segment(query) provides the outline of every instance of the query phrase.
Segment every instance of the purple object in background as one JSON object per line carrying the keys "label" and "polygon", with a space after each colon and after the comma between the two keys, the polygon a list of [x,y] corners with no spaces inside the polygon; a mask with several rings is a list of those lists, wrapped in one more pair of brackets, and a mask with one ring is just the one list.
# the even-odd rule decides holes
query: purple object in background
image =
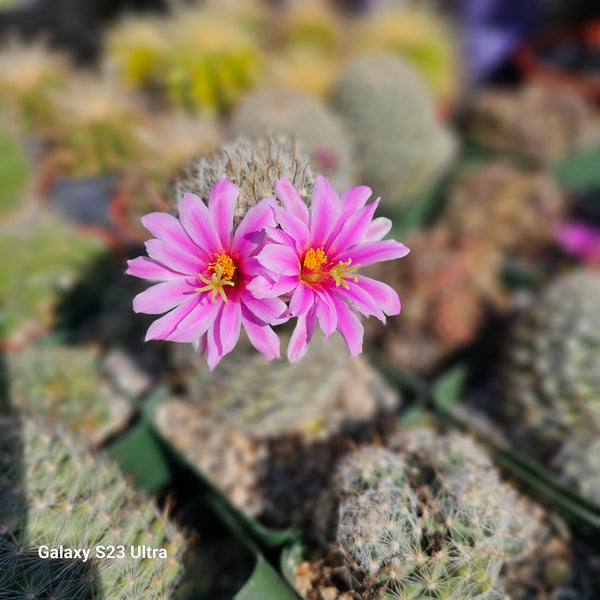
{"label": "purple object in background", "polygon": [[583,221],[574,221],[560,224],[555,233],[555,238],[557,242],[565,252],[577,258],[586,263],[600,264],[600,228],[591,225]]}
{"label": "purple object in background", "polygon": [[510,1],[504,0],[459,0],[461,19],[463,46],[463,60],[466,77],[469,83],[477,83],[490,79],[507,64],[514,49],[535,27],[538,21],[537,0],[529,0]]}

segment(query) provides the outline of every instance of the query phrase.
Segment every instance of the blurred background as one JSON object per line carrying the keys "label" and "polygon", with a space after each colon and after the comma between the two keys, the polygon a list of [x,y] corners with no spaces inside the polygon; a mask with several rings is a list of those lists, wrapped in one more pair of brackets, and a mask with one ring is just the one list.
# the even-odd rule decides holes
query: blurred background
{"label": "blurred background", "polygon": [[[314,534],[314,503],[349,445],[374,440],[411,409],[444,427],[468,429],[505,457],[502,466],[548,510],[536,560],[504,575],[508,596],[521,599],[575,600],[600,598],[600,505],[600,4],[592,0],[305,0],[89,0],[0,0],[0,322],[3,396],[25,416],[36,415],[85,439],[89,449],[108,451],[161,506],[172,505],[189,534],[188,575],[176,598],[229,598],[240,592],[258,563],[270,582],[257,598],[286,598],[277,554],[292,526]],[[293,368],[283,362],[268,364],[243,348],[211,374],[191,350],[160,342],[142,342],[151,317],[132,313],[131,300],[146,284],[124,275],[125,261],[144,252],[141,216],[154,210],[176,212],[179,190],[194,186],[194,164],[225,165],[227,172],[243,169],[249,146],[269,168],[283,157],[302,167],[307,184],[323,173],[340,193],[354,185],[368,185],[381,200],[379,213],[393,219],[392,236],[412,248],[407,258],[370,268],[370,274],[394,287],[402,301],[402,312],[386,324],[365,321],[365,348],[371,362],[350,363],[344,347],[318,351]],[[302,591],[309,599],[357,598],[319,591],[305,586]]]}

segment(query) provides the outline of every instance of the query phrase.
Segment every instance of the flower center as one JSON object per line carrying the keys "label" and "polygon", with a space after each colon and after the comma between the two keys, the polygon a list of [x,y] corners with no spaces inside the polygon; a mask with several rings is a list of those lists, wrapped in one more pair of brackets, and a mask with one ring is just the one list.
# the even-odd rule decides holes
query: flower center
{"label": "flower center", "polygon": [[198,292],[212,291],[212,301],[216,303],[217,294],[220,294],[224,302],[227,302],[227,297],[223,288],[224,285],[232,286],[236,285],[232,280],[236,270],[236,267],[231,257],[225,254],[217,254],[213,262],[208,265],[209,269],[212,269],[213,273],[210,279],[205,278],[202,274],[198,275],[200,280],[208,285],[194,289]]}
{"label": "flower center", "polygon": [[360,264],[350,267],[351,259],[349,259],[345,262],[341,261],[335,266],[327,268],[328,258],[322,247],[320,248],[310,248],[306,253],[302,263],[301,279],[306,283],[317,284],[324,282],[330,276],[333,278],[337,287],[343,285],[348,290],[348,284],[345,278],[350,278],[357,282],[356,276],[349,274],[353,271],[359,268]]}

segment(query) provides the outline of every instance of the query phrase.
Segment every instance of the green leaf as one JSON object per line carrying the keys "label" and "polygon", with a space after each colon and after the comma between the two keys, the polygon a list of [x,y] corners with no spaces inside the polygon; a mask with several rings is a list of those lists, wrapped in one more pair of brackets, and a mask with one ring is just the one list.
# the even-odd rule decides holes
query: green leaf
{"label": "green leaf", "polygon": [[559,183],[572,188],[588,188],[600,186],[600,170],[598,166],[600,163],[600,146],[590,150],[582,151],[568,158],[559,164],[554,170],[554,174]]}
{"label": "green leaf", "polygon": [[298,596],[285,582],[262,556],[258,555],[256,566],[249,580],[240,591],[235,595],[235,600],[298,600]]}

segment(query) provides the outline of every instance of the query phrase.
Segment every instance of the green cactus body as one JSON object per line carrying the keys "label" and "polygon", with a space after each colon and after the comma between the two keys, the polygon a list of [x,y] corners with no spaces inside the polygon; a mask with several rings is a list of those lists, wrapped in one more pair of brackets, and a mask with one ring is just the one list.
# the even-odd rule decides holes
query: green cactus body
{"label": "green cactus body", "polygon": [[[0,417],[0,599],[107,600],[165,600],[169,598],[180,574],[183,537],[156,508],[131,488],[114,465],[94,457],[63,433],[47,430],[29,420],[21,425],[15,417]],[[43,547],[92,549],[88,561],[47,558],[40,555]],[[167,557],[136,558],[131,554],[140,546],[166,549]],[[99,546],[123,546],[123,558],[102,559],[98,555]]]}
{"label": "green cactus body", "polygon": [[368,54],[357,58],[346,67],[334,89],[334,103],[344,119],[353,137],[355,156],[359,166],[363,182],[372,187],[376,196],[380,195],[385,206],[403,208],[446,167],[454,151],[454,141],[449,132],[435,122],[432,100],[416,72],[399,58],[385,54]]}
{"label": "green cactus body", "polygon": [[294,186],[304,201],[308,203],[315,177],[310,167],[308,157],[297,151],[294,142],[279,143],[270,138],[253,142],[240,137],[237,141],[222,146],[211,155],[189,163],[176,181],[172,196],[175,203],[187,192],[195,194],[207,201],[211,188],[223,175],[241,189],[234,215],[234,224],[238,224],[248,210],[262,199],[274,195],[274,183],[285,176]]}
{"label": "green cactus body", "polygon": [[254,139],[261,139],[267,132],[275,137],[283,136],[295,139],[299,149],[310,156],[312,168],[315,172],[325,175],[340,193],[351,186],[354,180],[352,168],[351,142],[342,122],[316,99],[296,90],[272,88],[258,91],[247,97],[232,118],[230,129],[232,136],[242,135]]}
{"label": "green cactus body", "polygon": [[1,307],[0,320],[5,338],[9,344],[20,345],[43,332],[54,324],[55,317],[54,306],[61,294],[73,286],[88,264],[105,250],[105,243],[89,236],[78,235],[65,224],[50,218],[43,218],[26,231],[3,232],[0,238],[0,301]]}
{"label": "green cactus body", "polygon": [[498,372],[497,386],[504,399],[499,405],[509,438],[520,447],[543,460],[547,459],[572,437],[597,435],[600,428],[600,314],[597,309],[600,295],[600,275],[594,271],[579,270],[558,279],[547,288],[532,306],[526,309],[517,317],[507,342],[504,361]]}
{"label": "green cactus body", "polygon": [[35,415],[47,421],[60,424],[82,436],[93,446],[99,446],[106,438],[124,428],[133,415],[134,408],[131,400],[115,391],[110,381],[101,373],[99,351],[93,348],[50,345],[29,346],[18,352],[11,352],[6,355],[10,380],[9,391],[12,404],[27,415]]}
{"label": "green cactus body", "polygon": [[384,598],[388,600],[487,600],[503,598],[503,590],[498,578],[503,560],[524,550],[526,537],[536,522],[535,517],[518,504],[516,492],[502,482],[483,449],[461,434],[438,435],[431,429],[420,428],[404,432],[390,443],[394,450],[375,446],[364,447],[344,460],[338,471],[339,510],[336,543],[343,556],[353,589],[361,599]]}
{"label": "green cactus body", "polygon": [[347,449],[346,437],[368,434],[368,426],[375,427],[396,405],[397,397],[363,359],[350,358],[341,339],[333,335],[327,343],[313,343],[301,364],[291,364],[286,360],[267,361],[251,349],[240,347],[212,371],[195,361],[190,364],[190,372],[185,379],[188,390],[187,398],[172,399],[161,404],[155,418],[157,428],[193,465],[206,474],[228,494],[234,503],[251,515],[261,517],[271,524],[282,526],[302,519],[315,494],[322,488],[330,473],[335,456]]}

